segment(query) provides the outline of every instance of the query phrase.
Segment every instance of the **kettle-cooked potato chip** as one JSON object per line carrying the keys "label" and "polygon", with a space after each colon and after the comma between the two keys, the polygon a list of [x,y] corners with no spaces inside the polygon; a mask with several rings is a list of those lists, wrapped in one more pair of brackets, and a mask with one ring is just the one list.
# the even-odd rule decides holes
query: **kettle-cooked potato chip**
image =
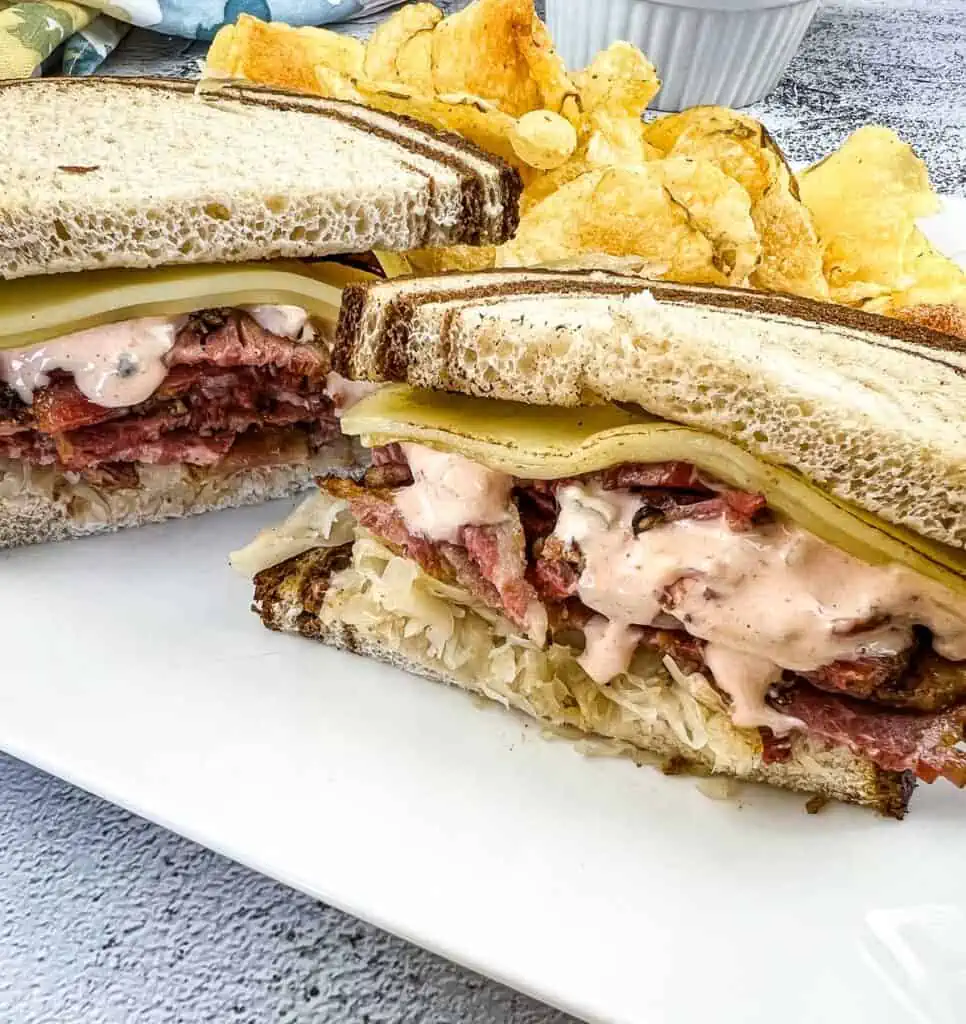
{"label": "kettle-cooked potato chip", "polygon": [[962,311],[962,317],[966,317],[966,272],[955,262],[936,250],[921,231],[916,229],[909,244],[906,264],[913,282],[908,287],[865,303],[863,308],[894,315],[901,315],[902,310],[914,308],[918,311],[917,319],[923,322],[929,317],[928,309],[941,310],[943,316],[949,317],[948,310],[954,308]]}
{"label": "kettle-cooked potato chip", "polygon": [[582,253],[578,226],[587,217],[591,198],[605,171],[586,173],[567,183],[523,215],[515,237],[510,241],[497,249],[497,264],[504,267],[521,266],[536,266]]}
{"label": "kettle-cooked potato chip", "polygon": [[560,115],[546,110],[528,112],[518,120],[510,136],[510,140],[516,154],[529,165],[540,170],[552,170],[564,163],[573,153],[577,144],[577,134],[571,123]]}
{"label": "kettle-cooked potato chip", "polygon": [[495,265],[496,251],[493,246],[474,246],[459,245],[451,247],[408,251],[405,255],[414,272],[423,275],[437,274],[452,271],[462,271],[467,272],[488,269]]}
{"label": "kettle-cooked potato chip", "polygon": [[833,299],[851,304],[911,287],[915,282],[915,261],[922,251],[916,240],[916,218],[934,213],[939,203],[930,186],[925,165],[892,130],[877,126],[868,126],[855,132],[840,149],[798,177],[802,200],[810,210],[825,250],[824,266]]}
{"label": "kettle-cooked potato chip", "polygon": [[530,69],[530,73],[540,92],[542,108],[564,114],[576,129],[579,125],[579,111],[575,102],[567,102],[578,98],[578,89],[568,73],[564,61],[556,52],[552,38],[543,22],[534,13],[531,25],[531,36],[525,47],[524,54]]}
{"label": "kettle-cooked potato chip", "polygon": [[206,56],[204,74],[205,78],[230,78],[241,77],[237,69],[242,56],[238,42],[238,30],[236,24],[230,24],[222,27],[216,34],[211,43]]}
{"label": "kettle-cooked potato chip", "polygon": [[315,70],[317,65],[322,65],[343,76],[354,78],[361,74],[365,50],[364,45],[356,39],[320,28],[294,28],[287,25],[263,22],[249,15],[242,14],[235,25],[221,29],[212,44],[206,64],[207,70],[216,74],[296,91],[318,93],[320,88]]}
{"label": "kettle-cooked potato chip", "polygon": [[413,35],[400,47],[395,60],[396,77],[399,82],[408,86],[417,92],[426,95],[432,95],[434,89],[432,59],[433,45],[433,31],[428,28]]}
{"label": "kettle-cooked potato chip", "polygon": [[392,86],[360,80],[357,87],[369,106],[388,112],[410,116],[436,128],[455,132],[475,143],[488,152],[501,157],[518,169],[526,170],[527,166],[516,154],[509,139],[516,126],[515,119],[499,110],[491,103],[477,97],[459,94],[434,97],[424,96],[401,84]]}
{"label": "kettle-cooked potato chip", "polygon": [[544,173],[535,173],[526,181],[520,203],[521,214],[524,214],[564,186],[590,171],[598,169],[587,161],[585,154],[578,153],[558,168]]}
{"label": "kettle-cooked potato chip", "polygon": [[645,138],[667,155],[710,161],[745,188],[753,201],[758,199],[777,181],[779,163],[763,144],[763,127],[752,118],[721,107],[698,107],[657,119],[646,127]]}
{"label": "kettle-cooked potato chip", "polygon": [[615,42],[607,50],[601,51],[587,68],[573,76],[579,90],[580,102],[585,115],[589,117],[597,110],[604,109],[614,114],[620,113],[638,120],[661,87],[654,65],[636,47],[626,42]]}
{"label": "kettle-cooked potato chip", "polygon": [[566,163],[528,181],[521,202],[521,210],[525,212],[554,193],[558,189],[591,170],[606,167],[638,166],[662,155],[644,138],[643,111],[661,86],[652,64],[634,47],[627,43],[616,43],[600,53],[588,68],[573,77],[579,89],[579,103],[564,102],[563,112],[579,130],[578,148]]}
{"label": "kettle-cooked potato chip", "polygon": [[631,118],[604,110],[599,110],[593,113],[593,131],[587,141],[585,150],[587,162],[594,166],[625,166],[638,165],[660,157],[660,152],[647,143],[644,134],[644,126],[639,118]]}
{"label": "kettle-cooked potato chip", "polygon": [[741,186],[712,163],[674,157],[649,165],[658,168],[663,177],[664,186],[674,201],[686,211],[690,223],[712,243],[714,264],[729,284],[744,285],[756,267],[760,256],[760,243],[751,216],[749,195]]}
{"label": "kettle-cooked potato chip", "polygon": [[794,195],[797,190],[781,150],[759,122],[752,118],[723,107],[703,106],[659,118],[647,126],[645,135],[649,142],[659,147],[671,157],[686,157],[711,162],[743,187],[752,200],[752,217],[761,245],[760,261],[751,278],[751,283],[762,290],[783,291],[815,298],[828,298],[828,286],[823,273],[822,249],[809,213]]}
{"label": "kettle-cooked potato chip", "polygon": [[613,257],[635,257],[648,264],[667,267],[666,278],[677,281],[721,284],[743,283],[757,259],[757,239],[751,222],[748,198],[742,189],[714,166],[682,161],[655,161],[636,168],[612,168],[589,171],[565,185],[525,213],[515,238],[496,251],[499,266],[532,266],[600,253]]}
{"label": "kettle-cooked potato chip", "polygon": [[315,67],[317,89],[313,90],[324,97],[361,103],[363,99],[356,86],[354,79],[322,64]]}
{"label": "kettle-cooked potato chip", "polygon": [[405,5],[377,27],[366,45],[363,67],[363,74],[373,82],[390,82],[402,80],[397,70],[397,59],[403,47],[417,34],[434,28],[442,19],[442,12],[432,3],[416,3]]}
{"label": "kettle-cooked potato chip", "polygon": [[468,93],[495,103],[502,111],[516,117],[543,106],[539,86],[532,78],[525,51],[531,37],[534,15],[532,0],[478,0],[462,10],[444,19],[435,29],[433,35],[433,68],[435,93]]}
{"label": "kettle-cooked potato chip", "polygon": [[761,290],[785,292],[819,300],[829,300],[829,290],[823,268],[823,252],[809,211],[791,193],[781,182],[775,182],[752,206],[752,219],[758,234],[761,246],[760,262],[751,277],[752,286]]}

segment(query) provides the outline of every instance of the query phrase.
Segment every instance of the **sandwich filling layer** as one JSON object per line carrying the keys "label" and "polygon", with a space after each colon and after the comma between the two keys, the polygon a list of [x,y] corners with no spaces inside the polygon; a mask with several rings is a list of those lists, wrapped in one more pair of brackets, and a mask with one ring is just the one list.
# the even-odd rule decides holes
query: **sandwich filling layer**
{"label": "sandwich filling layer", "polygon": [[542,648],[520,637],[512,623],[457,583],[444,582],[424,572],[413,560],[393,552],[352,521],[345,503],[321,492],[306,500],[283,525],[263,532],[253,544],[232,556],[236,569],[255,573],[254,607],[269,628],[296,633],[378,658],[428,677],[450,683],[527,714],[592,754],[626,755],[639,763],[655,764],[667,772],[717,773],[868,805],[887,815],[902,818],[916,784],[913,773],[885,771],[841,745],[833,745],[799,732],[789,736],[790,757],[779,762],[765,760],[758,731],[733,726],[721,694],[698,672],[683,669],[658,649],[640,646],[628,671],[606,685],[597,685],[577,663],[571,644],[551,640]]}
{"label": "sandwich filling layer", "polygon": [[339,435],[337,413],[345,389],[330,373],[328,345],[300,306],[261,306],[209,309],[177,317],[145,317],[91,328],[20,349],[10,348],[0,352],[0,457],[38,466],[49,466],[102,486],[137,485],[137,466],[174,464],[224,472],[305,461]]}
{"label": "sandwich filling layer", "polygon": [[[539,408],[391,386],[357,404],[343,419],[343,428],[372,448],[372,464],[361,481],[320,479],[326,507],[345,510],[360,532],[443,586],[456,587],[533,650],[566,649],[579,672],[603,694],[618,694],[645,652],[686,675],[701,675],[726,711],[732,729],[760,747],[762,763],[787,764],[803,738],[865,758],[883,770],[966,784],[966,753],[960,748],[966,726],[966,553],[904,530],[834,498],[786,467],[765,462],[725,440],[630,409],[599,405],[574,410]],[[325,529],[287,524],[260,537],[235,563],[253,574],[324,545]]]}
{"label": "sandwich filling layer", "polygon": [[966,755],[955,748],[966,722],[966,599],[900,566],[869,566],[772,514],[763,496],[732,490],[684,462],[619,465],[605,471],[549,481],[514,478],[456,455],[406,443],[379,447],[362,485],[339,478],[319,481],[329,496],[346,502],[355,520],[388,548],[413,560],[432,577],[456,583],[506,618],[535,644],[568,643],[580,652],[576,661],[593,681],[606,687],[626,673],[641,647],[669,656],[686,671],[701,671],[724,698],[736,727],[758,729],[768,758],[788,757],[790,736],[799,731],[854,748],[887,770],[911,770],[928,782],[943,775],[958,785],[966,784]]}

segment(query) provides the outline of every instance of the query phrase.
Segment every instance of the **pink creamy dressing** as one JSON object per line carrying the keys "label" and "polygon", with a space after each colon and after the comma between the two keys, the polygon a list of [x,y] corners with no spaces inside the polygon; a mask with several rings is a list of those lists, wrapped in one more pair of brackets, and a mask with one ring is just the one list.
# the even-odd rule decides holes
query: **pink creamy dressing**
{"label": "pink creamy dressing", "polygon": [[577,660],[586,673],[594,680],[607,681],[627,670],[643,634],[641,629],[597,615],[592,618],[584,628],[585,650]]}
{"label": "pink creamy dressing", "polygon": [[[0,379],[15,390],[23,401],[30,404],[36,390],[50,384],[49,372],[59,370],[72,374],[78,390],[93,403],[110,408],[121,408],[136,405],[150,398],[166,377],[168,368],[164,358],[173,347],[179,330],[187,318],[177,316],[133,319],[79,331],[26,348],[0,351]],[[308,314],[297,306],[252,306],[244,308],[264,329],[291,338],[303,338],[308,327]]]}
{"label": "pink creamy dressing", "polygon": [[512,478],[504,474],[492,471],[457,454],[440,452],[417,444],[403,443],[402,448],[407,458],[414,480],[413,484],[396,492],[394,500],[410,531],[431,540],[459,543],[462,527],[470,525],[495,525],[507,520]]}
{"label": "pink creamy dressing", "polygon": [[27,348],[0,351],[0,378],[17,392],[21,399],[28,404],[32,403],[34,391],[49,384],[49,373],[55,369],[71,373],[80,392],[93,403],[110,408],[128,407],[147,400],[161,384],[167,374],[164,357],[171,349],[184,318],[149,317],[109,324],[77,332]]}
{"label": "pink creamy dressing", "polygon": [[[583,662],[586,671],[601,684],[613,677],[616,648],[629,653],[618,671],[626,671],[633,653],[630,636],[634,626],[651,625],[670,614],[688,633],[708,641],[705,658],[717,684],[732,697],[734,721],[743,726],[767,725],[783,734],[796,723],[775,713],[763,699],[783,670],[812,671],[837,660],[853,660],[863,655],[901,651],[910,645],[913,624],[931,628],[937,652],[953,660],[966,660],[966,601],[899,565],[872,566],[855,559],[794,526],[774,522],[743,533],[730,530],[724,521],[685,520],[661,524],[634,537],[630,522],[641,500],[628,492],[608,491],[572,484],[559,492],[560,516],[554,533],[566,542],[578,544],[585,560],[578,591],[581,601],[611,622],[613,629],[589,631]],[[856,632],[854,627],[880,616],[889,620],[881,626]]]}
{"label": "pink creamy dressing", "polygon": [[326,378],[325,391],[332,401],[336,417],[340,418],[353,406],[379,389],[379,384],[363,381],[350,381],[335,371],[331,371]]}
{"label": "pink creamy dressing", "polygon": [[[723,521],[684,520],[662,523],[634,537],[632,519],[642,500],[631,492],[571,484],[557,494],[560,512],[554,535],[579,547],[585,559],[577,590],[582,602],[598,615],[585,627],[586,648],[578,661],[589,675],[601,685],[628,669],[641,635],[639,627],[666,624],[670,616],[689,634],[707,641],[704,657],[717,685],[731,697],[733,722],[743,727],[768,726],[781,736],[801,724],[767,706],[764,698],[785,669],[806,673],[836,661],[901,651],[910,646],[914,624],[930,628],[937,653],[952,660],[966,660],[966,600],[901,565],[873,566],[857,560],[793,525],[773,522],[745,532],[734,531]],[[464,525],[493,525],[505,520],[513,479],[457,455],[403,443],[415,482],[394,497],[410,531],[434,541],[458,542]],[[857,628],[877,619],[885,621],[875,628]]]}

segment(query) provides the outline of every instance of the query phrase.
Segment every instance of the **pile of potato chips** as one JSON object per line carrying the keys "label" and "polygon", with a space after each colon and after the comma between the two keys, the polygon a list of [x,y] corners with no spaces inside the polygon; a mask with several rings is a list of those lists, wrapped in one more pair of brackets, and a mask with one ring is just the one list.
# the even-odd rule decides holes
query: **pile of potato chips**
{"label": "pile of potato chips", "polygon": [[515,238],[499,248],[457,248],[380,256],[388,274],[509,266],[604,266],[675,281],[748,287],[846,303],[898,314],[908,308],[966,305],[966,274],[930,246],[915,224],[939,206],[922,161],[889,129],[868,126],[855,133],[838,151],[796,178],[778,146],[758,121],[726,108],[698,107],[645,123],[641,117],[661,86],[654,66],[628,43],[614,43],[582,71],[568,74],[530,0],[479,0],[447,18],[431,3],[410,3],[382,24],[367,44],[321,29],[295,29],[246,16],[217,35],[208,57],[207,74],[356,101],[458,133],[516,166],[524,181],[521,224]]}

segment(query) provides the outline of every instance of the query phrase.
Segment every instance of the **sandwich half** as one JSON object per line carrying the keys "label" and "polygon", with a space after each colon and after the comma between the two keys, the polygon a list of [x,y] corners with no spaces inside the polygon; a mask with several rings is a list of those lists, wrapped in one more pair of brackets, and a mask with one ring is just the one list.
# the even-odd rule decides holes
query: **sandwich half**
{"label": "sandwich half", "polygon": [[457,137],[349,103],[229,86],[201,94],[190,81],[124,79],[35,80],[0,83],[0,515],[0,547],[69,537],[288,494],[310,485],[313,474],[354,464],[353,448],[338,432],[336,415],[347,390],[330,365],[330,348],[344,283],[369,276],[319,259],[342,254],[505,241],[515,231],[520,184],[516,172]]}
{"label": "sandwich half", "polygon": [[333,361],[346,377],[395,382],[354,404],[341,426],[372,449],[372,465],[361,482],[323,476],[318,495],[233,558],[255,581],[255,607],[268,627],[304,634],[485,695],[550,724],[659,758],[666,766],[763,782],[903,815],[917,780],[966,784],[966,413],[966,355],[954,338],[911,324],[790,297],[631,280],[610,274],[520,271],[350,286],[345,294]]}

